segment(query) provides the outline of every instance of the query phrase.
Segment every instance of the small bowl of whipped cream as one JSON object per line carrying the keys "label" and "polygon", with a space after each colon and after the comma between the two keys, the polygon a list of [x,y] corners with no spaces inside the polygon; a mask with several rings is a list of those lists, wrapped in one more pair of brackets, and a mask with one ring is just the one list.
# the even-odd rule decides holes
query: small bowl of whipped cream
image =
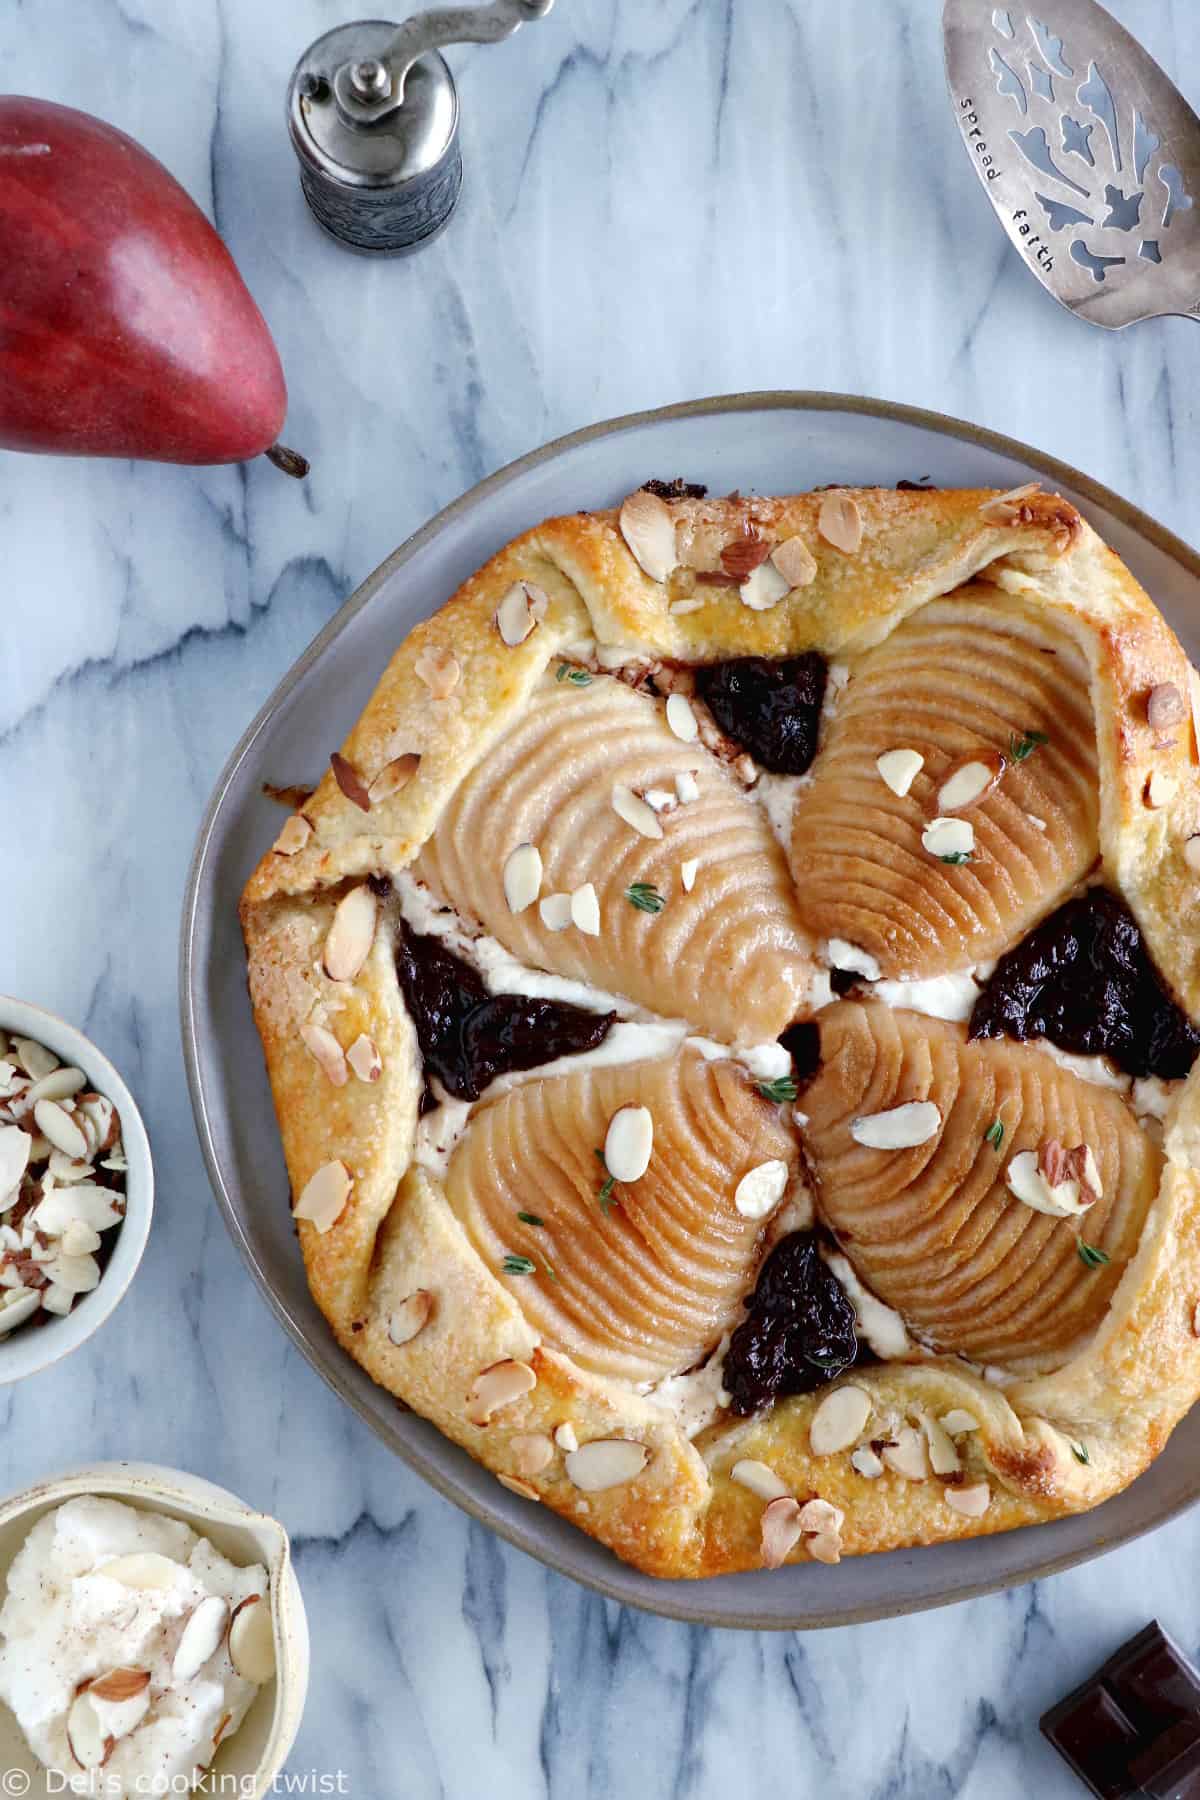
{"label": "small bowl of whipped cream", "polygon": [[29,1780],[11,1792],[127,1797],[187,1793],[212,1771],[214,1791],[258,1796],[269,1790],[295,1739],[307,1691],[309,1647],[304,1609],[283,1526],[197,1476],[151,1465],[120,1463],[81,1468],[0,1501],[0,1770]]}
{"label": "small bowl of whipped cream", "polygon": [[153,1167],[145,1129],[131,1093],[114,1067],[86,1037],[62,1019],[28,1003],[0,995],[0,1385],[40,1371],[83,1343],[110,1315],[133,1280],[148,1238],[153,1208]]}

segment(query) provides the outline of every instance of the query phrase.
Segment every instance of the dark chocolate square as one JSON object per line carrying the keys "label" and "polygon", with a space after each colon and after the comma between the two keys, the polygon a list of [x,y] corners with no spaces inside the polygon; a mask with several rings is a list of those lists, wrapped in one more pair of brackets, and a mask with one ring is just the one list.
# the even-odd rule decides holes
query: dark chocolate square
{"label": "dark chocolate square", "polygon": [[1140,1795],[1152,1800],[1200,1800],[1200,1676],[1155,1621],[1115,1652],[1093,1675],[1043,1716],[1040,1729],[1099,1800],[1133,1800]]}

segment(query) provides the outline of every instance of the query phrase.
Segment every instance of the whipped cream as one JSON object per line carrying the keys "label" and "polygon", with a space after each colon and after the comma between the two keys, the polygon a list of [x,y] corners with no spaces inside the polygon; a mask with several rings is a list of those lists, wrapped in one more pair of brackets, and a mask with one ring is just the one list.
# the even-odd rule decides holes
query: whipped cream
{"label": "whipped cream", "polygon": [[67,1501],[35,1523],[8,1571],[6,1598],[0,1611],[0,1698],[10,1707],[38,1760],[65,1778],[58,1791],[120,1796],[187,1792],[207,1768],[221,1740],[238,1730],[263,1681],[273,1673],[267,1572],[259,1565],[237,1568],[186,1524],[109,1499],[85,1496]]}

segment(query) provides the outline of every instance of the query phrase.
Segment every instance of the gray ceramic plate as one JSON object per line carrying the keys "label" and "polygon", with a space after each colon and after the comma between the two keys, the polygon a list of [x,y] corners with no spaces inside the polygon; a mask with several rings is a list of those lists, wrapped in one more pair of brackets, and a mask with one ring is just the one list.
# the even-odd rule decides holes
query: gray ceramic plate
{"label": "gray ceramic plate", "polygon": [[1035,476],[1075,500],[1152,594],[1193,653],[1200,649],[1200,557],[1143,514],[1077,473],[1016,443],[936,415],[852,398],[808,393],[770,393],[715,399],[615,420],[562,439],[508,466],[447,508],[372,574],[301,658],[247,730],[223,772],[202,825],[185,901],[181,950],[181,1001],[184,1045],[195,1117],[210,1176],[229,1229],[273,1309],[317,1370],[403,1458],[444,1495],[524,1550],[612,1598],[686,1620],[743,1627],[807,1628],[903,1613],[954,1601],[1068,1567],[1162,1523],[1200,1497],[1200,1407],[1181,1427],[1151,1469],[1125,1493],[1089,1515],[972,1542],[691,1583],[657,1582],[622,1565],[603,1548],[548,1512],[511,1495],[424,1420],[403,1412],[336,1346],[310,1298],[285,1201],[287,1183],[262,1061],[248,1003],[235,903],[248,872],[279,827],[279,810],[260,793],[263,780],[295,781],[320,774],[313,747],[341,742],[402,636],[510,538],[548,515],[613,504],[649,476],[704,481],[716,492],[740,489],[782,494],[833,481],[862,486],[930,477],[936,485],[1013,487]]}

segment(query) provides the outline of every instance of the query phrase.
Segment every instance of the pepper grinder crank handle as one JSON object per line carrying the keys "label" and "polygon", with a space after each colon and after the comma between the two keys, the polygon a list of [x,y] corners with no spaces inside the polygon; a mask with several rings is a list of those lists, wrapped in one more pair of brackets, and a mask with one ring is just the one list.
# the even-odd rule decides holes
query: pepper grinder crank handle
{"label": "pepper grinder crank handle", "polygon": [[444,228],[455,209],[462,183],[458,96],[453,77],[439,49],[455,42],[495,43],[550,12],[555,0],[492,0],[489,5],[440,7],[413,17],[398,27],[388,21],[362,21],[334,28],[314,42],[302,56],[292,76],[288,97],[289,133],[298,158],[302,190],[315,219],[334,239],[363,254],[400,255],[422,247]]}

